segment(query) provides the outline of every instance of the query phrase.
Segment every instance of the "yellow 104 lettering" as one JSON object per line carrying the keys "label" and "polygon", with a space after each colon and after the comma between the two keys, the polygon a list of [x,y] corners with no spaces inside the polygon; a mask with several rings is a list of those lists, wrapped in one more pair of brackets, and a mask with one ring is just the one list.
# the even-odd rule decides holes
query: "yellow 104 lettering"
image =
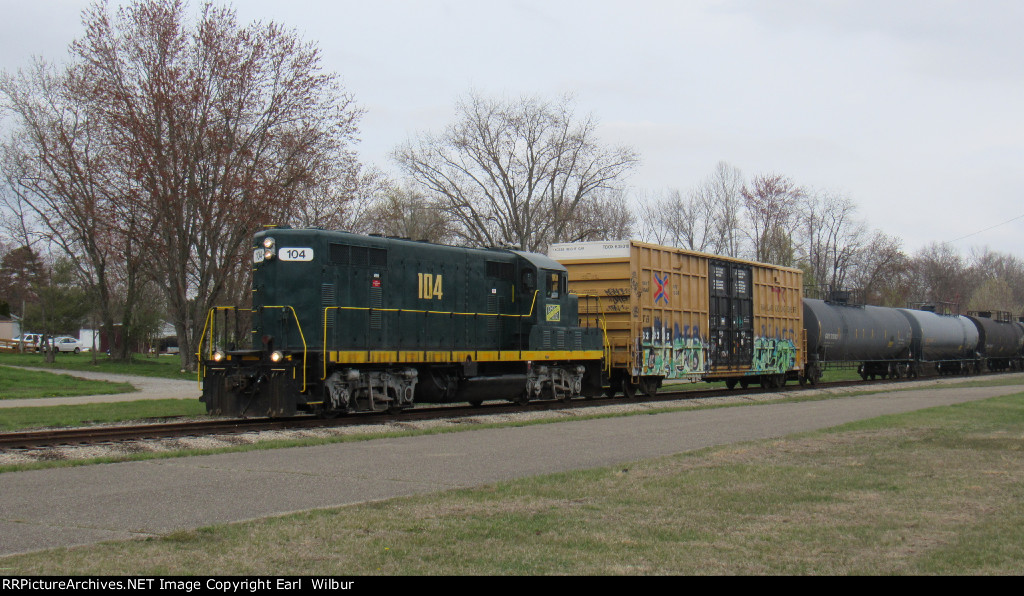
{"label": "yellow 104 lettering", "polygon": [[418,298],[423,299],[442,299],[443,295],[442,284],[442,274],[435,275],[427,273],[418,273],[418,285],[419,289]]}

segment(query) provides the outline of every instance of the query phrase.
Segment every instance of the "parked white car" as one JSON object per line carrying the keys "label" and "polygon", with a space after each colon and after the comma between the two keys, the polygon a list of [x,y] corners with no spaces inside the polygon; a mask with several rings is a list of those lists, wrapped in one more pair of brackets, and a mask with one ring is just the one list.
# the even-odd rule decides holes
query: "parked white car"
{"label": "parked white car", "polygon": [[62,352],[71,352],[78,353],[85,349],[79,340],[69,336],[61,336],[52,340],[52,345],[56,347],[57,351]]}

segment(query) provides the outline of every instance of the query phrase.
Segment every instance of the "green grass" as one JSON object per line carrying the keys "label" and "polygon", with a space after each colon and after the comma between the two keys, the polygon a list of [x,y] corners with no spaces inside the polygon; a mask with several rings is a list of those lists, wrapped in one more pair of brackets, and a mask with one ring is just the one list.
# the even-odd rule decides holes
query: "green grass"
{"label": "green grass", "polygon": [[0,357],[0,365],[46,368],[62,370],[73,370],[179,379],[196,379],[195,373],[181,372],[179,356],[175,355],[167,355],[152,357],[136,355],[128,362],[119,362],[111,360],[104,354],[96,354],[97,362],[93,364],[93,355],[89,353],[58,353],[55,362],[51,364],[45,362],[45,356],[40,353],[17,353],[1,352]]}
{"label": "green grass", "polygon": [[164,400],[143,400],[124,402],[84,404],[54,407],[39,407],[5,408],[0,411],[0,430],[10,431],[34,428],[72,427],[156,418],[166,418],[184,416],[205,416],[205,405],[197,400],[185,399],[166,399]]}
{"label": "green grass", "polygon": [[171,533],[165,537],[55,550],[0,559],[9,574],[88,575],[154,574],[251,575],[478,575],[826,574],[831,575],[1017,575],[1024,564],[1024,393],[1011,396],[878,418],[787,438],[743,443],[612,467],[570,472],[458,490]]}
{"label": "green grass", "polygon": [[12,368],[4,366],[0,368],[0,400],[55,397],[125,393],[136,391],[132,384],[78,379],[66,374],[57,374]]}

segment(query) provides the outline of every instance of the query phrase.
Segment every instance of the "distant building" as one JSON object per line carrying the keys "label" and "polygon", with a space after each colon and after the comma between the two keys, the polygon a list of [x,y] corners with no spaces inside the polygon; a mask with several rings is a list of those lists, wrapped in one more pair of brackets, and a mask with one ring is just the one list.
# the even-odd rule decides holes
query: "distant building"
{"label": "distant building", "polygon": [[21,335],[21,331],[20,318],[16,316],[7,317],[9,316],[0,315],[0,339],[10,340]]}

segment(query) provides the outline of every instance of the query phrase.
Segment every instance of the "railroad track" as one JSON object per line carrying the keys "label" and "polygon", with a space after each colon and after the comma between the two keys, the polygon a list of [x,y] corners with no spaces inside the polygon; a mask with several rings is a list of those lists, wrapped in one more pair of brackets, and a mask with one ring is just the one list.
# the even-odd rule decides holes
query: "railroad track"
{"label": "railroad track", "polygon": [[[228,419],[222,418],[195,421],[111,426],[101,426],[66,429],[49,429],[0,433],[0,450],[29,449],[70,445],[85,445],[157,439],[226,435],[274,430],[287,430],[410,422],[446,418],[463,418],[488,415],[586,408],[629,403],[648,403],[727,396],[762,395],[770,392],[756,386],[745,389],[718,388],[691,390],[664,388],[654,396],[639,395],[633,399],[621,397],[532,402],[526,406],[508,402],[494,401],[478,406],[463,405],[419,407],[399,413],[362,414],[329,419],[306,416],[282,419]],[[817,384],[816,388],[833,388],[851,386],[869,386],[882,383],[900,383],[921,379],[901,379],[869,381],[842,381]],[[781,388],[770,393],[787,391]]]}

